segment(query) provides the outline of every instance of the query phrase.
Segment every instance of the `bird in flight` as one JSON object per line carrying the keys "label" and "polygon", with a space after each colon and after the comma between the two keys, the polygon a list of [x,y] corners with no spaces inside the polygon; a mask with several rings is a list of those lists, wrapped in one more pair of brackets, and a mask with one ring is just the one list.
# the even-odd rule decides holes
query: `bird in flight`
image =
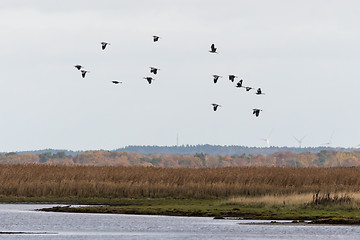
{"label": "bird in flight", "polygon": [[260,111],[263,111],[260,109],[253,109],[253,115],[254,113],[256,117],[258,117],[260,113]]}
{"label": "bird in flight", "polygon": [[106,45],[110,45],[110,43],[105,42],[101,42],[102,50],[106,50],[104,49],[108,46]]}
{"label": "bird in flight", "polygon": [[235,76],[236,75],[229,75],[229,80],[232,82],[234,82],[234,79],[239,77]]}
{"label": "bird in flight", "polygon": [[222,106],[214,103],[210,105],[214,106],[213,107],[213,110],[216,111],[217,111],[217,108]]}
{"label": "bird in flight", "polygon": [[218,79],[223,77],[219,76],[220,75],[213,75],[214,84],[215,83],[217,83]]}
{"label": "bird in flight", "polygon": [[236,86],[237,88],[241,88],[243,83],[243,82],[242,78],[241,81],[240,79]]}
{"label": "bird in flight", "polygon": [[161,38],[159,36],[155,36],[154,34],[153,39],[153,41],[156,42]]}
{"label": "bird in flight", "polygon": [[157,73],[160,69],[154,67],[150,67],[150,72],[156,75]]}
{"label": "bird in flight", "polygon": [[216,49],[214,44],[211,45],[211,50],[208,52],[213,53],[218,53],[216,52],[217,48]]}
{"label": "bird in flight", "polygon": [[249,91],[254,88],[250,87],[245,87],[246,91]]}
{"label": "bird in flight", "polygon": [[117,84],[122,83],[122,82],[115,80],[113,80],[112,83]]}
{"label": "bird in flight", "polygon": [[81,70],[82,77],[85,78],[86,74],[89,72],[91,72],[86,70]]}
{"label": "bird in flight", "polygon": [[80,70],[85,67],[82,66],[80,65],[75,65],[74,67],[79,70]]}
{"label": "bird in flight", "polygon": [[256,94],[257,95],[263,95],[266,94],[262,92],[260,87],[259,89],[258,87]]}
{"label": "bird in flight", "polygon": [[146,79],[150,85],[152,82],[152,81],[156,80],[155,79],[151,77],[144,77],[144,79]]}

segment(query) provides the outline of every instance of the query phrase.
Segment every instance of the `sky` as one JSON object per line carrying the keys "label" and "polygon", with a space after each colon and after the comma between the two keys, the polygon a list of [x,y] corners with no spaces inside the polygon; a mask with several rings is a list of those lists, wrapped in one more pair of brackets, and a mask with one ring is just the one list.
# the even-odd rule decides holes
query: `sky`
{"label": "sky", "polygon": [[[171,145],[180,144],[199,144],[267,146],[263,138],[269,138],[272,146],[299,146],[294,137],[303,139],[302,146],[317,147],[329,142],[331,147],[354,147],[360,144],[360,114],[358,110],[360,82],[360,2],[355,0],[272,0],[239,0],[209,1],[191,0],[171,1],[71,0],[1,0],[0,5],[0,151],[5,152],[43,149],[47,148],[77,150],[114,149],[131,145]],[[257,96],[254,91],[246,92],[244,88],[239,89],[226,77],[230,74],[238,75],[246,86],[260,87],[265,94]],[[73,67],[79,63],[90,71],[85,78]],[[161,68],[157,75],[150,74],[150,66]],[[252,114],[252,108],[263,109],[258,118]],[[153,76],[156,80],[150,85],[142,77]],[[100,50],[102,40],[111,43],[105,50]],[[217,84],[213,83],[212,74],[222,75]],[[213,42],[219,54],[208,53]],[[212,102],[222,105],[215,113],[212,109]],[[152,40],[153,34],[162,37],[155,44]],[[120,80],[122,84],[114,85],[111,80]]]}

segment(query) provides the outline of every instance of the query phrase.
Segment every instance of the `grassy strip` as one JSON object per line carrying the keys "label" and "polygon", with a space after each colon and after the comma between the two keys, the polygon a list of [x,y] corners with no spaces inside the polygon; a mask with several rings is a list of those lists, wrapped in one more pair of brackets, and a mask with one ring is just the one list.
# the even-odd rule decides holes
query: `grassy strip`
{"label": "grassy strip", "polygon": [[360,225],[360,219],[358,218],[345,218],[335,217],[333,218],[328,218],[316,219],[311,222],[314,224],[335,224],[352,225]]}
{"label": "grassy strip", "polygon": [[269,220],[310,220],[314,223],[325,224],[360,224],[360,209],[344,205],[322,206],[308,206],[302,205],[282,206],[278,205],[270,206],[259,204],[230,204],[217,200],[190,200],[168,199],[119,199],[113,202],[114,206],[93,206],[76,208],[66,207],[56,207],[44,209],[44,211],[67,212],[90,213],[134,214],[158,215],[181,216],[216,217],[218,218],[227,217],[232,217],[248,219]]}
{"label": "grassy strip", "polygon": [[233,203],[221,200],[208,200],[170,199],[117,199],[95,198],[32,198],[10,197],[0,197],[0,202],[7,203],[51,203],[74,204],[84,204],[92,206],[76,208],[68,207],[56,207],[44,209],[42,211],[65,212],[90,213],[134,214],[158,215],[181,216],[216,217],[217,218],[232,217],[257,220],[309,220],[316,224],[360,224],[360,209],[352,206],[348,204],[324,206],[311,206],[302,204],[288,205],[252,203],[240,204],[242,203]]}

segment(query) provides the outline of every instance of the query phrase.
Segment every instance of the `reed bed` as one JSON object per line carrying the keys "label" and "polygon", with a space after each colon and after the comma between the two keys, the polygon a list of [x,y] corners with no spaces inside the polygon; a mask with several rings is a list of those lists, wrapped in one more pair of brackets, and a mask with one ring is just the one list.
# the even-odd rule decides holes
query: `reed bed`
{"label": "reed bed", "polygon": [[281,195],[268,195],[253,197],[255,196],[249,197],[244,196],[232,197],[222,202],[225,204],[231,205],[236,204],[253,205],[276,206],[296,206],[300,205],[305,206],[313,206],[320,205],[324,206],[329,205],[347,205],[353,208],[360,208],[360,192],[351,192],[323,193],[317,192],[315,193],[305,193],[299,194],[297,193]]}
{"label": "reed bed", "polygon": [[234,167],[211,169],[207,168],[197,169],[185,169],[142,167],[107,167],[85,166],[59,166],[31,164],[23,165],[0,165],[0,197],[46,197],[113,198],[145,198],[212,199],[217,198],[225,199],[235,196],[252,197],[276,195],[304,194],[318,192],[348,192],[355,193],[360,191],[360,168],[291,168],[269,167]]}
{"label": "reed bed", "polygon": [[225,201],[223,202],[226,204],[235,204],[256,205],[268,205],[272,206],[281,205],[300,205],[308,203],[312,201],[312,198],[313,194],[311,193],[307,193],[299,194],[293,193],[295,194],[281,195],[267,195],[255,197],[248,197],[244,196],[232,197]]}

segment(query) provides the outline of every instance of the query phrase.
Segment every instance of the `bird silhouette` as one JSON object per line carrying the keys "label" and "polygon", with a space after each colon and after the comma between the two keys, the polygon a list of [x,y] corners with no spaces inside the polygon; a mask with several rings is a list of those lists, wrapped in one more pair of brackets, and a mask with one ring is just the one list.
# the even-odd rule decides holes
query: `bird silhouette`
{"label": "bird silhouette", "polygon": [[82,66],[80,65],[75,65],[74,67],[79,70],[80,70],[85,67]]}
{"label": "bird silhouette", "polygon": [[211,45],[211,50],[208,52],[213,53],[218,53],[216,52],[217,48],[216,49],[214,44]]}
{"label": "bird silhouette", "polygon": [[152,82],[152,81],[156,80],[155,79],[151,77],[144,77],[144,79],[146,79],[150,85]]}
{"label": "bird silhouette", "polygon": [[241,81],[240,79],[236,86],[237,88],[241,88],[243,83],[243,82],[242,78]]}
{"label": "bird silhouette", "polygon": [[213,106],[213,110],[216,111],[217,111],[217,108],[222,106],[217,104],[212,103],[214,104],[210,104]]}
{"label": "bird silhouette", "polygon": [[110,43],[105,42],[101,42],[102,50],[106,50],[104,49],[108,46],[106,45],[110,45]]}
{"label": "bird silhouette", "polygon": [[247,90],[245,91],[249,91],[254,88],[251,87],[243,87]]}
{"label": "bird silhouette", "polygon": [[215,83],[217,83],[218,79],[223,77],[219,76],[220,75],[213,75],[214,84]]}
{"label": "bird silhouette", "polygon": [[156,75],[157,73],[160,69],[154,67],[150,67],[150,72]]}
{"label": "bird silhouette", "polygon": [[122,83],[122,82],[115,80],[113,80],[112,83],[117,84]]}
{"label": "bird silhouette", "polygon": [[86,74],[89,72],[91,72],[86,70],[81,70],[82,77],[85,78]]}
{"label": "bird silhouette", "polygon": [[259,89],[258,87],[256,94],[257,95],[263,95],[266,94],[262,92],[260,87]]}
{"label": "bird silhouette", "polygon": [[253,115],[254,113],[256,117],[258,117],[260,113],[260,111],[263,111],[260,109],[253,109]]}
{"label": "bird silhouette", "polygon": [[154,34],[153,39],[153,41],[156,42],[161,38],[159,36],[155,36]]}
{"label": "bird silhouette", "polygon": [[237,76],[233,75],[229,75],[229,80],[232,82],[234,82],[235,78],[239,78]]}

